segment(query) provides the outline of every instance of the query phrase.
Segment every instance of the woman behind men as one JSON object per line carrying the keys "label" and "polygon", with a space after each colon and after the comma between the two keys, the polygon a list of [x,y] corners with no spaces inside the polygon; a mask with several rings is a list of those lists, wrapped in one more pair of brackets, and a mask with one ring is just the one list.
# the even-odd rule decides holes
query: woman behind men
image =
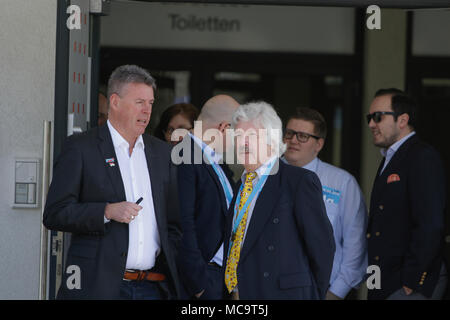
{"label": "woman behind men", "polygon": [[193,129],[194,122],[197,118],[199,114],[199,110],[193,105],[188,103],[179,103],[171,106],[166,109],[163,113],[159,125],[155,128],[154,136],[171,144],[175,145],[181,141],[182,137],[177,140],[172,140],[171,137],[174,130],[179,129],[185,129],[189,131]]}

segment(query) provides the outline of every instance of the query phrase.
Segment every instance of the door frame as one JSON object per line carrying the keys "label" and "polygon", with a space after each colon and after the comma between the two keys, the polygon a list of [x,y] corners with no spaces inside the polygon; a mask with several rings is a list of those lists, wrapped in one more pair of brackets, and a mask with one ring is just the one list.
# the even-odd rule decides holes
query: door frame
{"label": "door frame", "polygon": [[[62,150],[64,142],[67,138],[68,128],[69,70],[70,44],[70,31],[67,27],[67,20],[69,16],[66,9],[71,5],[71,0],[58,0],[57,5],[56,51],[55,72],[55,91],[53,145],[53,166]],[[90,31],[89,55],[91,58],[91,63],[90,88],[91,92],[90,99],[90,124],[97,123],[98,99],[97,94],[99,85],[98,81],[99,63],[100,27],[100,16],[89,14],[90,24]],[[62,277],[62,272],[64,272],[64,258],[66,255],[64,241],[64,237],[62,232],[51,231],[48,252],[48,299],[52,300],[56,298],[57,287]]]}

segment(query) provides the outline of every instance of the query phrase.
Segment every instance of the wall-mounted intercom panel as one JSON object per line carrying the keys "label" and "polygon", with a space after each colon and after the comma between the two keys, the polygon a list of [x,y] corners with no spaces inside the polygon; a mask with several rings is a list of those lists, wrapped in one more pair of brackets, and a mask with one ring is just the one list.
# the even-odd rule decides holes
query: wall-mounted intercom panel
{"label": "wall-mounted intercom panel", "polygon": [[35,208],[39,207],[39,181],[40,163],[40,159],[33,158],[29,159],[19,158],[15,158],[15,176],[14,197],[13,208]]}

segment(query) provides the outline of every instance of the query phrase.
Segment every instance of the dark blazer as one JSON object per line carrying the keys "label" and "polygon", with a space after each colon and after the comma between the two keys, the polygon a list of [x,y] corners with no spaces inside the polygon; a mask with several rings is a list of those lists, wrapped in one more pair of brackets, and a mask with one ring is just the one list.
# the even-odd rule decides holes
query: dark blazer
{"label": "dark blazer", "polygon": [[[63,272],[62,284],[57,298],[66,299],[119,299],[119,291],[126,265],[129,235],[128,224],[111,221],[104,224],[104,210],[107,203],[126,201],[125,192],[111,136],[107,125],[80,134],[68,137],[60,156],[54,166],[53,179],[48,193],[43,222],[48,229],[72,233],[71,244],[68,251],[66,267],[73,265],[79,266],[81,271],[81,289],[69,289],[66,282],[71,273]],[[175,296],[179,293],[177,270],[175,261],[177,248],[181,237],[178,208],[176,180],[176,167],[172,164],[170,156],[170,147],[165,143],[144,133],[145,152],[151,179],[152,194],[162,250],[157,259],[157,265],[167,276],[170,289]],[[115,166],[110,166],[104,159],[115,158]]]}
{"label": "dark blazer", "polygon": [[[268,177],[263,188],[256,201],[242,248],[237,270],[239,297],[243,299],[257,300],[262,299],[324,299],[328,288],[333,262],[335,247],[332,227],[328,219],[323,201],[321,184],[317,176],[314,172],[277,161],[279,165],[278,172]],[[225,239],[227,239],[224,255],[224,262],[227,258],[229,247],[229,241],[232,228],[233,210],[237,195],[235,195],[227,220]]]}
{"label": "dark blazer", "polygon": [[[223,188],[212,166],[203,161],[199,164],[194,164],[194,154],[202,155],[202,150],[188,134],[178,146],[185,150],[191,150],[190,155],[186,155],[189,162],[178,165],[178,183],[180,206],[180,212],[183,234],[179,252],[179,264],[180,278],[186,290],[187,298],[191,297],[207,287],[208,278],[207,271],[207,265],[214,256],[224,240],[225,220],[228,210]],[[226,175],[232,188],[234,188],[233,174],[227,165],[220,165]]]}
{"label": "dark blazer", "polygon": [[417,135],[413,135],[402,144],[390,161],[381,175],[379,174],[384,162],[380,165],[372,189],[368,230],[368,259],[369,265],[379,265],[381,272],[381,289],[373,289],[368,292],[368,299],[384,299],[404,285],[430,298],[438,280],[443,256],[445,192],[445,178],[443,166],[438,153],[430,146],[421,141]]}

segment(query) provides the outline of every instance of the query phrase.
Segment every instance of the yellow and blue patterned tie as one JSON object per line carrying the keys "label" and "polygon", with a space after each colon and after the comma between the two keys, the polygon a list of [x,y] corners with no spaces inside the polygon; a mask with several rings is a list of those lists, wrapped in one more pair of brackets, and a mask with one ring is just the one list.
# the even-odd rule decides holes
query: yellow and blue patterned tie
{"label": "yellow and blue patterned tie", "polygon": [[[244,235],[247,222],[248,212],[249,206],[248,206],[241,220],[237,229],[236,233],[232,235],[232,244],[226,266],[225,277],[225,283],[230,294],[237,285],[237,266],[239,261],[241,248],[241,244],[243,240]],[[248,198],[252,192],[253,188],[253,181],[257,175],[255,172],[249,172],[246,176],[245,184],[241,193],[241,198],[239,203],[238,212],[236,213],[236,217],[243,207]]]}

